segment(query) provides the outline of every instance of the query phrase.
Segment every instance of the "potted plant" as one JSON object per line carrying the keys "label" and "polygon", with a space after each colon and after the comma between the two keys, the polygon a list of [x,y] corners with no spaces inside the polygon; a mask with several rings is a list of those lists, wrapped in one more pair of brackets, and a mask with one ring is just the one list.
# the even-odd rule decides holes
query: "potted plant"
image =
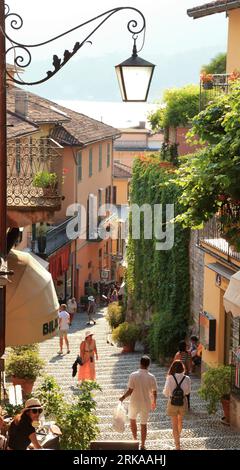
{"label": "potted plant", "polygon": [[200,79],[204,89],[212,89],[213,87],[213,75],[211,74],[209,74],[204,71],[203,71],[200,76]]}
{"label": "potted plant", "polygon": [[125,316],[123,311],[123,307],[117,302],[113,302],[108,305],[108,309],[107,313],[106,318],[112,330],[113,329],[117,327],[122,323],[124,322],[124,318]]}
{"label": "potted plant", "polygon": [[124,322],[117,327],[117,328],[113,329],[112,336],[113,341],[117,343],[118,346],[122,346],[123,348],[123,352],[133,352],[135,347],[135,343],[140,336],[140,327],[137,325],[132,323]]}
{"label": "potted plant", "polygon": [[207,403],[207,410],[210,415],[216,413],[218,407],[218,403],[221,401],[223,407],[224,415],[221,421],[229,425],[229,406],[230,402],[231,382],[231,366],[222,365],[215,368],[210,368],[203,374],[202,383],[199,392],[200,397],[204,399]]}
{"label": "potted plant", "polygon": [[236,69],[228,76],[228,80],[230,81],[234,81],[239,79],[240,77],[240,71]]}
{"label": "potted plant", "polygon": [[6,372],[7,376],[11,376],[13,385],[21,385],[22,389],[25,394],[28,394],[32,392],[33,385],[36,379],[40,374],[44,366],[44,361],[39,357],[39,353],[36,345],[31,345],[29,346],[24,346],[20,347],[12,348],[7,357],[6,362]]}
{"label": "potted plant", "polygon": [[43,194],[46,195],[50,195],[56,190],[58,182],[58,177],[56,173],[51,173],[47,171],[41,171],[36,173],[33,179],[33,186],[44,189],[43,190]]}

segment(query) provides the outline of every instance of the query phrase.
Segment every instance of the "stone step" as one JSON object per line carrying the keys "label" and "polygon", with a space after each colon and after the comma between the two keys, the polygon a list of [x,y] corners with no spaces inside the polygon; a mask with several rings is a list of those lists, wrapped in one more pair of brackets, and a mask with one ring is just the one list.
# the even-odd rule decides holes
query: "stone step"
{"label": "stone step", "polygon": [[[168,439],[172,438],[172,429],[168,427],[170,426],[170,420],[166,425],[165,429],[159,429],[159,423],[155,423],[155,427],[151,421],[148,423],[151,428],[148,433],[149,439],[154,439],[154,437],[161,439]],[[189,437],[193,438],[201,436],[202,432],[202,428],[198,422],[198,426],[193,427],[189,428],[183,428],[181,436],[183,438]],[[222,430],[219,426],[216,430],[216,426],[209,427],[209,437],[226,437],[226,432],[222,424]],[[101,432],[101,433],[114,435],[115,438],[119,433],[114,433],[112,429],[112,423],[106,423],[100,422],[98,426]],[[233,431],[229,431],[227,434],[228,436],[236,438],[236,433]],[[162,422],[160,426],[162,428]],[[126,427],[129,425],[127,423]]]}
{"label": "stone step", "polygon": [[[226,438],[224,437],[214,436],[216,437],[181,437],[181,446],[182,450],[211,450],[226,449]],[[174,443],[173,438],[162,438],[158,436],[153,440],[148,432],[146,444],[147,449],[156,450],[163,450],[174,449]],[[130,432],[125,432],[120,434],[120,438],[118,433],[101,433],[100,440],[131,440],[132,438]],[[240,445],[239,438],[233,437],[228,436],[227,445],[227,449],[231,450],[240,450]]]}

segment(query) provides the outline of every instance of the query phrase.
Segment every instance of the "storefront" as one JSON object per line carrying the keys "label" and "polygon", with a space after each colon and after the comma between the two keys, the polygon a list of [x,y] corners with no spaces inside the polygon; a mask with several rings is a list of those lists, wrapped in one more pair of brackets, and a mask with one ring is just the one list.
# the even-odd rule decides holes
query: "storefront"
{"label": "storefront", "polygon": [[[199,318],[200,330],[200,340],[204,347],[202,361],[204,370],[207,365],[211,366],[221,364],[231,364],[232,353],[236,350],[240,342],[240,321],[236,316],[231,303],[231,308],[229,308],[229,299],[233,299],[233,292],[240,292],[240,277],[238,286],[232,284],[232,279],[235,279],[237,271],[222,263],[217,258],[205,253],[204,282],[204,289],[203,310],[200,314]],[[238,297],[239,303],[239,315],[240,313],[240,296]]]}

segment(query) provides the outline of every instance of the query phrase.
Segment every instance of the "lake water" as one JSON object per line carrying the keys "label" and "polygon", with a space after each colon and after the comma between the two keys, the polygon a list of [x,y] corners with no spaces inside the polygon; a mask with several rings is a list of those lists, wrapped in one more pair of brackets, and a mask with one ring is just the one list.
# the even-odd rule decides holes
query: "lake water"
{"label": "lake water", "polygon": [[135,103],[113,102],[79,101],[70,101],[60,100],[56,102],[61,105],[105,123],[117,127],[121,128],[137,126],[140,121],[146,121],[146,126],[150,127],[147,121],[147,114],[156,110],[160,106],[152,103]]}

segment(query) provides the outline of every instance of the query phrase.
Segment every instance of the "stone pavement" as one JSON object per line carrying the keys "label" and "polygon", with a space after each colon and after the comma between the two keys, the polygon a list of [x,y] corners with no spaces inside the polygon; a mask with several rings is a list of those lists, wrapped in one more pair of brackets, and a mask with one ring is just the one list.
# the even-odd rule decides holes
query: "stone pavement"
{"label": "stone pavement", "polygon": [[[108,342],[109,327],[104,317],[106,308],[98,311],[95,317],[97,324],[90,327],[86,325],[87,317],[86,313],[76,313],[74,320],[69,332],[70,354],[58,355],[59,345],[58,336],[40,344],[40,354],[47,362],[45,372],[54,376],[61,387],[68,401],[77,393],[76,385],[77,379],[72,377],[72,365],[79,351],[79,346],[86,330],[91,329],[95,335],[99,357],[97,364],[97,380],[103,390],[95,394],[97,402],[97,415],[99,419],[99,426],[101,433],[99,440],[125,440],[132,439],[128,424],[123,434],[112,432],[112,421],[113,411],[118,403],[118,399],[126,389],[129,374],[138,368],[141,352],[122,354],[120,349]],[[181,440],[182,448],[188,450],[221,449],[240,449],[240,434],[223,425],[220,421],[221,413],[210,418],[205,409],[205,405],[198,396],[197,391],[200,385],[200,380],[192,376],[191,411],[184,419],[183,430]],[[150,371],[156,376],[159,389],[157,410],[151,414],[148,427],[148,436],[146,444],[147,449],[158,450],[174,449],[170,420],[165,414],[166,404],[166,398],[161,394],[165,381],[166,369],[156,364],[152,364]],[[123,402],[127,407],[128,399]]]}

